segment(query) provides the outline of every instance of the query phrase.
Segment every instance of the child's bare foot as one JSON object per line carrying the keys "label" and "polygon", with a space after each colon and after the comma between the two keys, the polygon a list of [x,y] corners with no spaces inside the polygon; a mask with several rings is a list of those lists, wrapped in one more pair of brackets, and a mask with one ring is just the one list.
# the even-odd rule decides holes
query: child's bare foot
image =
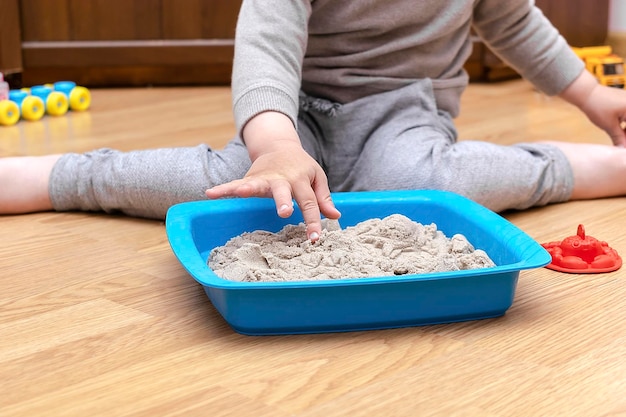
{"label": "child's bare foot", "polygon": [[37,157],[14,157],[0,158],[0,214],[16,214],[52,210],[48,189],[49,177],[54,165],[61,155],[49,155]]}
{"label": "child's bare foot", "polygon": [[590,199],[621,196],[626,196],[626,148],[607,145],[558,142],[549,142],[562,150],[570,162],[574,175],[574,189],[570,199],[576,200],[581,199]]}

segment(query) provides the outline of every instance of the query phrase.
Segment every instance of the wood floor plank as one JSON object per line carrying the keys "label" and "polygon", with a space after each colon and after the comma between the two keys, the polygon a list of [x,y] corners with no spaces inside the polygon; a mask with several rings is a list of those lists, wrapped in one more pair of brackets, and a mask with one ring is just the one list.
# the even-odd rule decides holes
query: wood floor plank
{"label": "wood floor plank", "polygon": [[128,308],[105,299],[99,299],[87,302],[80,303],[34,315],[30,317],[12,321],[4,321],[0,329],[0,361],[10,361],[20,357],[28,355],[53,348],[58,345],[90,337],[142,321],[149,321],[151,316],[136,310]]}

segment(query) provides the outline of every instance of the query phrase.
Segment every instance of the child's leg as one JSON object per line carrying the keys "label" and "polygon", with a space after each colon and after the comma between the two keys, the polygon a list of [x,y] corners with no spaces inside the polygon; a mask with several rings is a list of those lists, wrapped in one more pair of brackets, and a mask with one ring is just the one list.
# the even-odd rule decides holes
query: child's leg
{"label": "child's leg", "polygon": [[14,157],[0,158],[0,214],[13,214],[53,210],[48,193],[49,177],[53,167],[61,155],[48,155],[39,157]]}
{"label": "child's leg", "polygon": [[[54,209],[60,211],[74,210],[116,212],[121,212],[132,216],[163,219],[169,207],[180,202],[205,199],[204,191],[211,186],[242,177],[248,170],[250,163],[246,149],[240,141],[232,141],[223,150],[214,151],[203,145],[192,148],[172,148],[126,152],[103,149],[88,153],[34,158],[0,158],[0,184],[11,184],[13,199],[8,195],[0,195],[0,213],[19,213]],[[26,190],[19,199],[14,197],[20,195],[20,188]],[[15,178],[21,178],[14,188]]]}
{"label": "child's leg", "polygon": [[571,165],[574,177],[574,186],[570,199],[591,199],[626,195],[626,149],[608,145],[589,144],[558,142],[547,142],[563,152]]}
{"label": "child's leg", "polygon": [[362,99],[339,107],[333,116],[308,111],[307,116],[314,118],[324,144],[321,155],[333,191],[401,189],[437,189],[456,192],[497,211],[528,208],[532,206],[565,201],[572,197],[575,189],[574,178],[585,174],[576,166],[576,174],[563,150],[550,144],[521,144],[514,146],[504,146],[478,141],[456,141],[456,130],[449,115],[438,110],[430,81],[424,80],[401,89]]}
{"label": "child's leg", "polygon": [[361,175],[357,187],[375,187],[383,189],[436,189],[450,191],[463,195],[497,212],[509,209],[521,209],[565,201],[571,198],[575,186],[573,171],[564,154],[554,146],[546,144],[523,144],[512,146],[502,146],[486,142],[466,141],[451,143],[442,136],[426,128],[420,128],[409,134],[400,136],[389,142],[389,146],[367,149],[375,152],[365,152],[357,170]]}
{"label": "child's leg", "polygon": [[[342,108],[338,117],[333,120],[323,120],[317,124],[326,127],[325,133],[336,139],[326,142],[336,148],[324,157],[326,161],[333,161],[332,154],[341,155],[342,160],[335,164],[344,170],[337,175],[332,175],[336,168],[329,166],[329,180],[336,190],[395,189],[442,189],[462,194],[496,211],[525,208],[576,199],[584,199],[626,195],[626,149],[607,145],[579,144],[560,142],[532,143],[504,146],[478,141],[456,141],[456,133],[451,120],[446,114],[438,112],[427,84],[416,84],[400,90],[379,95]],[[349,167],[345,166],[346,154],[353,156]],[[350,136],[350,143],[343,143],[341,138]],[[346,152],[353,145],[354,151]]]}

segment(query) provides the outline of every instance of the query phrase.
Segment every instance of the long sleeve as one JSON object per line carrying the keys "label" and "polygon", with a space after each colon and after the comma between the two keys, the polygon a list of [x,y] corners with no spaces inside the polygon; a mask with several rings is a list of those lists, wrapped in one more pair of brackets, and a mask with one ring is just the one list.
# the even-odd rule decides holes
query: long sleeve
{"label": "long sleeve", "polygon": [[298,109],[298,96],[301,83],[302,63],[307,45],[307,26],[311,11],[311,0],[244,0],[240,10],[236,33],[234,62],[232,79],[233,107],[237,129],[240,131],[250,118],[263,111],[276,111],[286,114],[296,124]]}
{"label": "long sleeve", "polygon": [[527,0],[504,1],[500,0],[480,0],[474,10],[473,23],[476,32],[495,53],[534,85],[548,95],[555,95],[564,90],[584,69],[584,65],[573,52],[565,40],[547,19],[542,12]]}

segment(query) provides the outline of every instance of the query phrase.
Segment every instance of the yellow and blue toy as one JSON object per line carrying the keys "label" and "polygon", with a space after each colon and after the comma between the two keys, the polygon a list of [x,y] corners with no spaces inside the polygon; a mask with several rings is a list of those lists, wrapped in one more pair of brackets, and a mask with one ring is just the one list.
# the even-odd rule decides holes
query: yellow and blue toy
{"label": "yellow and blue toy", "polygon": [[20,116],[19,108],[17,104],[9,100],[9,96],[10,92],[8,83],[5,81],[2,73],[0,73],[0,125],[11,125],[15,124],[19,120]]}
{"label": "yellow and blue toy", "polygon": [[39,97],[43,102],[45,106],[45,110],[46,114],[54,116],[61,116],[66,114],[69,109],[69,102],[68,98],[65,94],[56,91],[52,88],[48,86],[38,86],[30,87],[30,95],[32,96]]}
{"label": "yellow and blue toy", "polygon": [[19,110],[19,117],[31,121],[36,121],[41,119],[45,113],[45,108],[43,100],[39,97],[30,95],[28,93],[21,90],[11,90],[9,93],[9,100],[17,105]]}
{"label": "yellow and blue toy", "polygon": [[91,106],[91,95],[88,89],[77,85],[71,81],[60,81],[52,84],[40,85],[25,89],[17,90],[11,90],[0,72],[0,125],[9,126],[16,124],[21,119],[32,121],[40,120],[44,115],[63,116],[70,110],[75,111],[85,111]]}
{"label": "yellow and blue toy", "polygon": [[90,107],[91,101],[91,96],[90,91],[86,88],[81,86],[77,86],[75,82],[69,81],[60,81],[53,84],[54,91],[60,92],[66,95],[69,101],[69,108],[73,111],[85,111]]}

